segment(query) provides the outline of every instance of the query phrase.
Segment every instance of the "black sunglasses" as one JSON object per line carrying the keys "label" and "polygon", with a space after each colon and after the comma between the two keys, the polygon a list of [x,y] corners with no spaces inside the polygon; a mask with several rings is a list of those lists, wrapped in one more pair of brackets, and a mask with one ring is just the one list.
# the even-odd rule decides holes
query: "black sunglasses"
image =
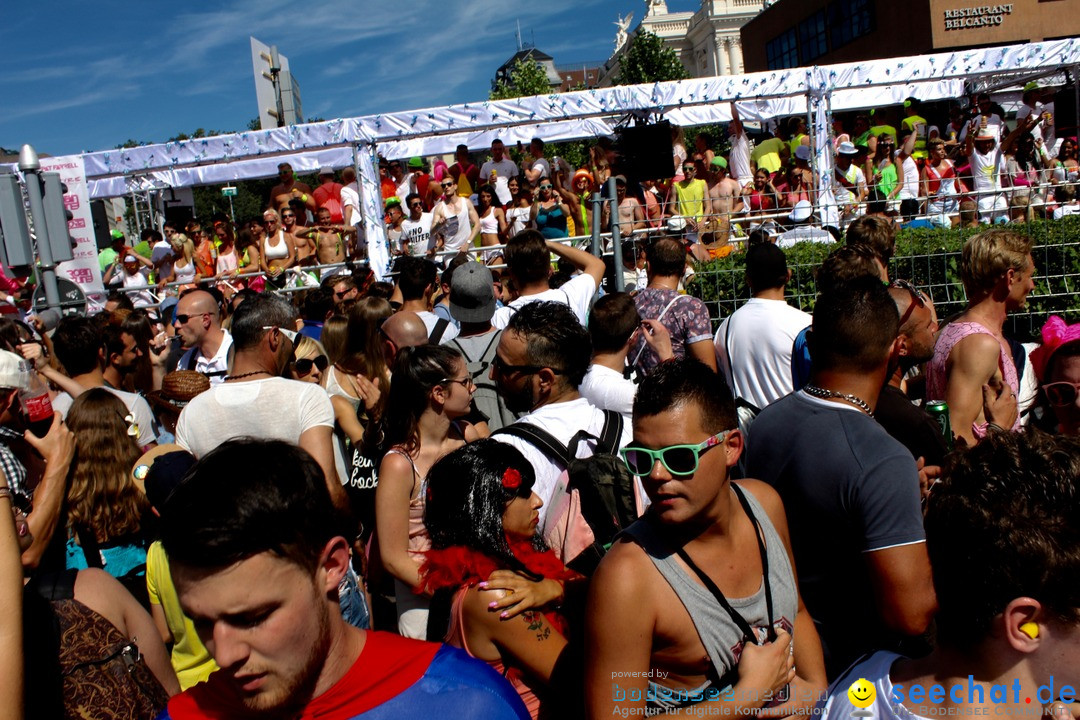
{"label": "black sunglasses", "polygon": [[179,314],[175,316],[175,321],[181,324],[186,324],[191,318],[204,316],[210,313],[200,313],[198,314]]}
{"label": "black sunglasses", "polygon": [[10,491],[10,497],[13,508],[17,510],[24,516],[29,516],[33,508],[32,499],[27,495],[23,493],[15,491]]}
{"label": "black sunglasses", "polygon": [[497,354],[492,361],[492,365],[495,370],[501,374],[506,373],[512,373],[535,374],[546,368],[556,375],[564,374],[565,370],[545,366],[529,365],[513,365],[505,363]]}
{"label": "black sunglasses", "polygon": [[313,366],[317,368],[321,372],[325,371],[328,366],[328,358],[324,355],[320,355],[313,358],[305,358],[294,361],[294,367],[298,376],[305,376],[310,374]]}

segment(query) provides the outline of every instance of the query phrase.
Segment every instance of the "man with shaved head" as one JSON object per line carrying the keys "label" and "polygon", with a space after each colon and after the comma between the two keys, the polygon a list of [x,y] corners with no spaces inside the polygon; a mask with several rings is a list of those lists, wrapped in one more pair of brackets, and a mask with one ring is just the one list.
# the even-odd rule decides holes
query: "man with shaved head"
{"label": "man with shaved head", "polygon": [[380,331],[384,338],[383,346],[385,359],[388,367],[392,367],[398,351],[404,347],[413,347],[428,344],[428,334],[426,326],[422,318],[413,311],[399,311],[386,319],[380,327]]}
{"label": "man with shaved head", "polygon": [[201,290],[190,290],[182,294],[177,305],[173,325],[177,335],[182,339],[184,347],[189,348],[179,360],[176,370],[194,370],[208,376],[212,385],[221,383],[228,371],[228,364],[232,341],[230,333],[222,328],[220,310],[214,297],[208,292]]}

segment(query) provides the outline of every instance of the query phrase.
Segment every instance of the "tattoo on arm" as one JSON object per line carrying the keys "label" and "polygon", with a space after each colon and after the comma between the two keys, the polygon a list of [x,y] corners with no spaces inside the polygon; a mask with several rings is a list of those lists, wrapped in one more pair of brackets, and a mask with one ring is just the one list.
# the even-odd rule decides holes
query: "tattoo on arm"
{"label": "tattoo on arm", "polygon": [[522,617],[527,624],[529,630],[535,632],[538,641],[549,639],[551,628],[544,623],[542,614],[537,611],[530,610],[522,613]]}

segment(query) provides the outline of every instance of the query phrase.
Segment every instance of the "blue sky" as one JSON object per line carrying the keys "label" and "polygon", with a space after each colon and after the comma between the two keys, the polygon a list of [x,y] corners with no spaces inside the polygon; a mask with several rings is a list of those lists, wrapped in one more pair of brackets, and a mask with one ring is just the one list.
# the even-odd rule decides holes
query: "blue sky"
{"label": "blue sky", "polygon": [[[4,40],[0,45],[4,72],[0,74],[0,146],[14,150],[29,142],[40,152],[55,155],[112,148],[130,138],[154,143],[197,128],[241,130],[257,113],[248,36],[279,46],[300,84],[305,116],[331,118],[443,105],[486,98],[495,69],[516,51],[516,21],[520,21],[523,38],[554,57],[557,64],[607,59],[613,47],[616,15],[634,12],[634,27],[645,13],[645,0],[543,0],[539,2],[509,2],[502,0],[407,0],[392,2],[353,1],[237,0],[230,2],[165,2],[47,0],[9,4],[4,15]],[[701,6],[697,0],[668,0],[669,11],[693,10]]]}

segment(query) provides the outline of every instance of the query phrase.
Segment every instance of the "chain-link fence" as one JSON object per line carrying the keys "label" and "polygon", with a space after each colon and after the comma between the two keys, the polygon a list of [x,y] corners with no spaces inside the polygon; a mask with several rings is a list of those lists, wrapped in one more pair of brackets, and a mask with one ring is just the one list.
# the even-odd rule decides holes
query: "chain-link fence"
{"label": "chain-link fence", "polygon": [[[1080,297],[1075,293],[1080,287],[1080,218],[1068,217],[1057,221],[1049,220],[1011,226],[1033,237],[1036,288],[1029,296],[1025,307],[1010,314],[1005,330],[1015,339],[1026,341],[1038,339],[1040,329],[1051,314],[1060,314],[1069,322],[1080,322]],[[960,276],[960,260],[963,243],[969,237],[987,227],[977,228],[902,230],[897,239],[897,250],[889,269],[890,278],[906,278],[930,295],[942,320],[962,311],[967,300]],[[744,254],[736,253],[730,257],[701,266],[687,289],[705,301],[715,324],[742,305],[751,295],[745,282]],[[787,291],[788,302],[810,313],[816,296],[816,270],[836,244],[803,243],[785,250],[792,275]]]}

